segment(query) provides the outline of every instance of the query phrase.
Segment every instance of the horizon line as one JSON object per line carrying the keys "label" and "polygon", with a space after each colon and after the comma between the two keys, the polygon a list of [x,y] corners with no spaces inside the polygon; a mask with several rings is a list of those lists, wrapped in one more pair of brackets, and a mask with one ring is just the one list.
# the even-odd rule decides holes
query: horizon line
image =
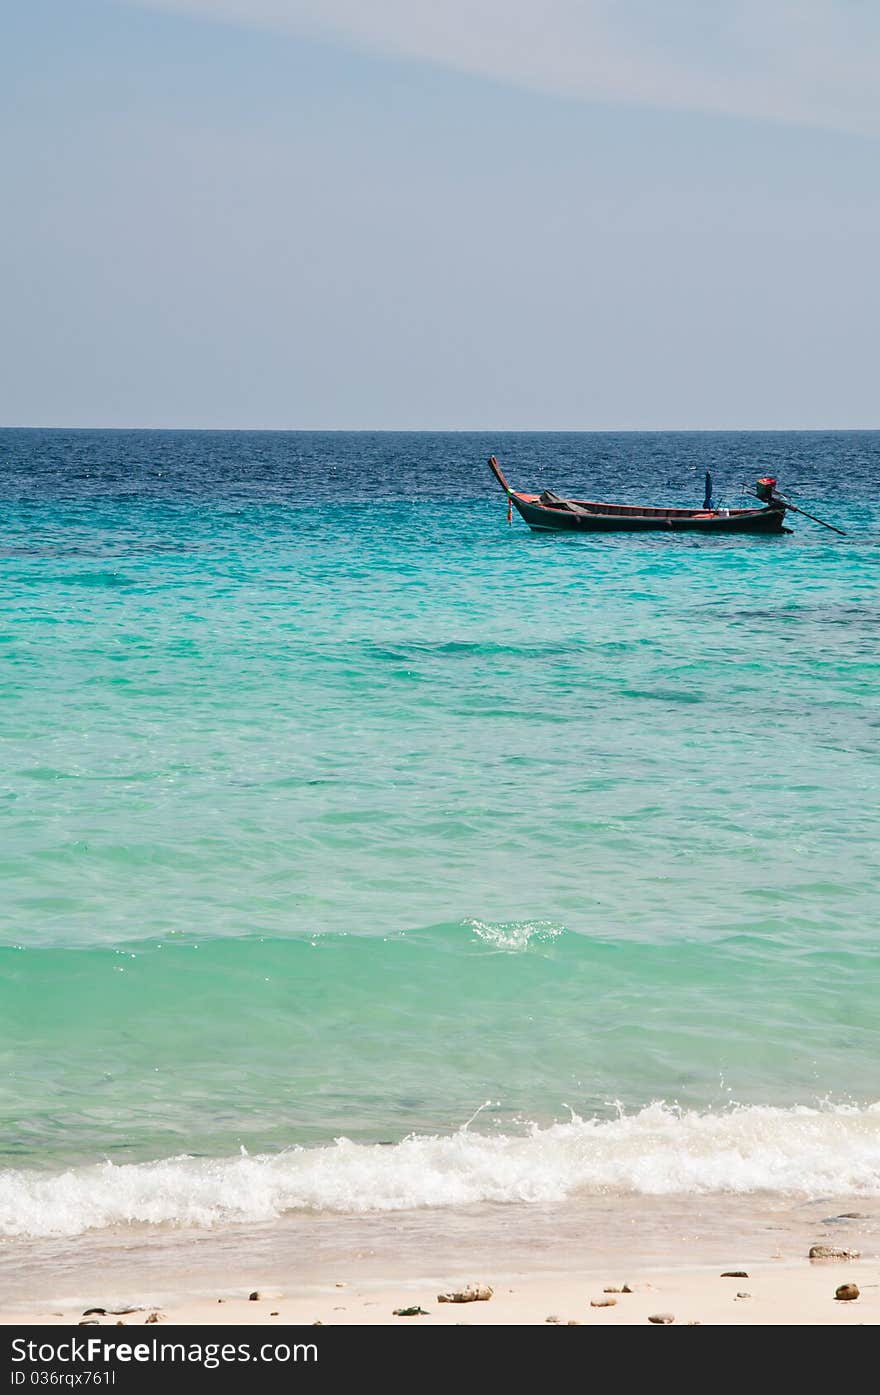
{"label": "horizon line", "polygon": [[802,434],[843,433],[864,434],[880,432],[880,426],[795,426],[631,427],[347,427],[189,426],[156,426],[128,425],[124,426],[1,424],[0,432],[27,431],[94,432],[126,432],[242,434],[352,434],[392,435],[609,435],[632,434]]}

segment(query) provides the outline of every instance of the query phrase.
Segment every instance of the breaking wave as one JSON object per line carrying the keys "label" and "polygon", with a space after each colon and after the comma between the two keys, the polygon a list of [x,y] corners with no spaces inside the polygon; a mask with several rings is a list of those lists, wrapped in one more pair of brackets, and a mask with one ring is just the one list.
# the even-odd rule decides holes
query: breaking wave
{"label": "breaking wave", "polygon": [[332,1145],[264,1155],[209,1159],[180,1156],[146,1163],[118,1165],[110,1161],[53,1174],[19,1170],[0,1172],[0,1234],[7,1236],[71,1236],[90,1230],[129,1225],[180,1225],[204,1227],[269,1220],[293,1211],[369,1214],[432,1207],[460,1207],[482,1202],[523,1204],[560,1201],[577,1194],[614,1193],[652,1195],[769,1192],[804,1195],[880,1195],[880,1105],[815,1108],[736,1107],[722,1112],[683,1111],[657,1102],[637,1112],[610,1118],[573,1119],[547,1127],[530,1126],[521,1134],[483,1134],[466,1127],[449,1136],[410,1136],[395,1145],[360,1144],[341,1137]]}

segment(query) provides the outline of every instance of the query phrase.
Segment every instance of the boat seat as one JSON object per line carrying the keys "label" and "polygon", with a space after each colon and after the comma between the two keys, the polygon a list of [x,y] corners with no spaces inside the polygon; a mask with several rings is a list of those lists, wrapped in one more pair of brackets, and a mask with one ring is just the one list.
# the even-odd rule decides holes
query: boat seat
{"label": "boat seat", "polygon": [[570,501],[559,496],[552,491],[546,490],[539,497],[539,502],[544,506],[563,510],[582,515],[588,515],[589,511]]}

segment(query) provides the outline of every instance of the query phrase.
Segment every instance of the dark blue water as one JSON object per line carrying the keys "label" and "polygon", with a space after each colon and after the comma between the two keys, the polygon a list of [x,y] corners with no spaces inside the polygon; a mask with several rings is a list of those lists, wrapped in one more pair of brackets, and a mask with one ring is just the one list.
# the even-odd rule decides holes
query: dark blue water
{"label": "dark blue water", "polygon": [[493,497],[499,488],[484,466],[488,454],[497,454],[515,488],[550,488],[613,500],[702,504],[703,471],[713,472],[717,497],[733,505],[760,474],[776,474],[783,488],[809,502],[876,505],[880,479],[880,432],[661,433],[378,433],[0,430],[0,488],[4,499],[78,503],[103,498],[131,497],[170,502],[203,498],[220,506],[251,503],[437,499],[481,499]]}

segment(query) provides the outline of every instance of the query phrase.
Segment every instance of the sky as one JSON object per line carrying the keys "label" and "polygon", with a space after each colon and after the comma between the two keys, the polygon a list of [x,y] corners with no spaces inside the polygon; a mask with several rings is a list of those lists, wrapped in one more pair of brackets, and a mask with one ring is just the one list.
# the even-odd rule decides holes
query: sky
{"label": "sky", "polygon": [[754,429],[878,427],[880,292],[880,6],[869,0],[333,0],[8,0],[0,9],[0,242],[3,332],[0,336],[0,425],[354,429]]}

